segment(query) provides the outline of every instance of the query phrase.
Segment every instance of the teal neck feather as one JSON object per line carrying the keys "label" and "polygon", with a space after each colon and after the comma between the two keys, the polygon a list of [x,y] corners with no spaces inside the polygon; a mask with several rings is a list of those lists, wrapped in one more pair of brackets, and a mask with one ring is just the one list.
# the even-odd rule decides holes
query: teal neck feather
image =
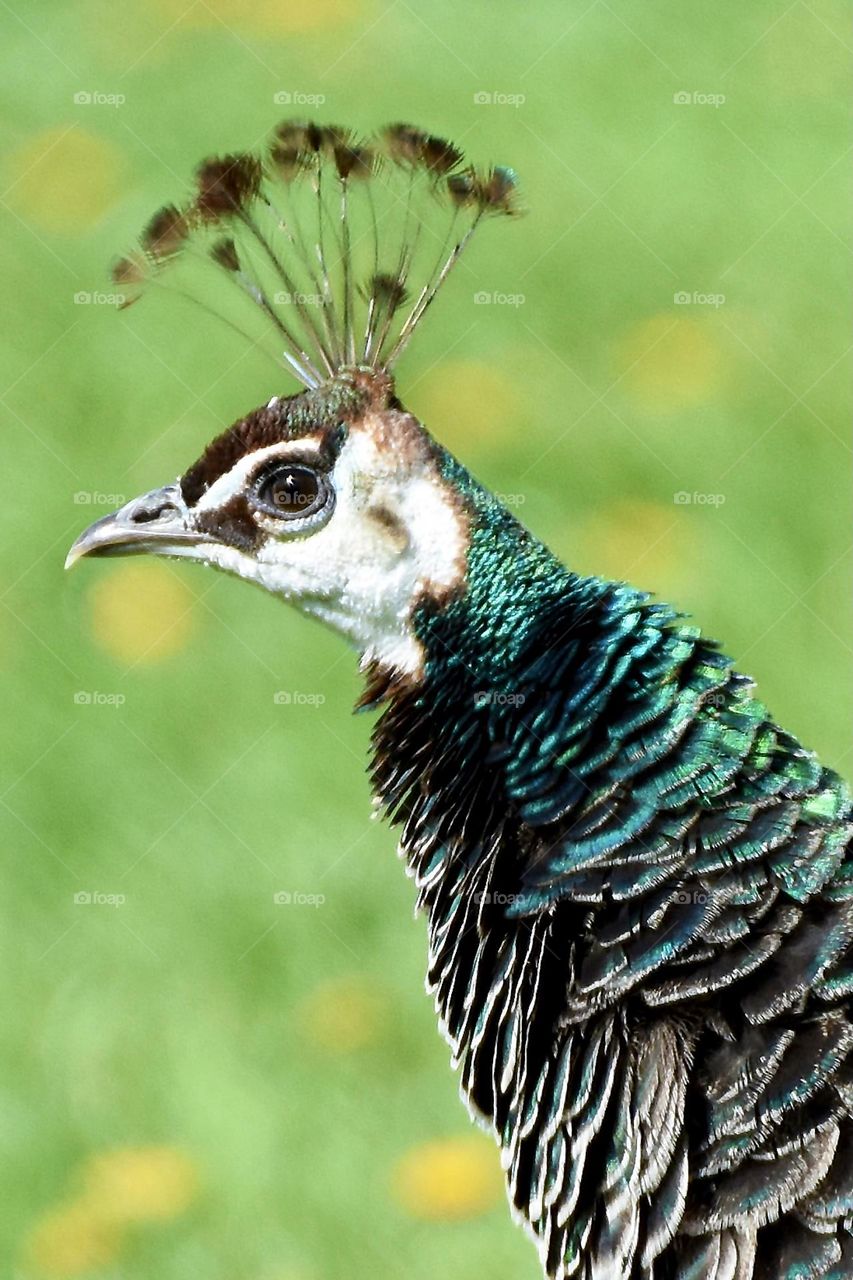
{"label": "teal neck feather", "polygon": [[534,637],[538,643],[549,630],[549,619],[564,632],[552,636],[549,644],[563,650],[577,638],[606,599],[619,604],[626,612],[640,605],[647,597],[633,589],[573,574],[450,454],[442,450],[439,459],[442,475],[463,499],[470,522],[470,541],[464,590],[453,600],[439,609],[427,606],[417,612],[414,625],[427,653],[427,682],[432,685],[448,680],[503,694],[512,693],[505,685],[530,653]]}

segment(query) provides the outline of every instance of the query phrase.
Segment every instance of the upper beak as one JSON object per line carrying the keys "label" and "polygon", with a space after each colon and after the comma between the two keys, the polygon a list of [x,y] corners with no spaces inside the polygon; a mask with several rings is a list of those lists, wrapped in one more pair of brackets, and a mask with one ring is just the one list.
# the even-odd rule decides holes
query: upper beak
{"label": "upper beak", "polygon": [[192,529],[189,523],[188,512],[178,483],[153,490],[132,500],[117,510],[97,520],[78,537],[68,552],[65,563],[66,570],[86,555],[98,555],[150,553],[162,555],[182,555],[189,547],[213,540],[210,536]]}

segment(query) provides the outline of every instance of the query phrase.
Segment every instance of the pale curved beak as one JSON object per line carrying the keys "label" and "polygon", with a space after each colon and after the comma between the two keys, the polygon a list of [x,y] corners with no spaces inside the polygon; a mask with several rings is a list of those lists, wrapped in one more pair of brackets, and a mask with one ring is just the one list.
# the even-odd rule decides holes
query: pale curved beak
{"label": "pale curved beak", "polygon": [[69,569],[80,559],[86,556],[124,555],[134,554],[187,555],[190,548],[214,540],[209,536],[190,527],[187,509],[179,484],[175,483],[151,491],[132,500],[117,510],[95,521],[75,540],[66,557],[65,568]]}

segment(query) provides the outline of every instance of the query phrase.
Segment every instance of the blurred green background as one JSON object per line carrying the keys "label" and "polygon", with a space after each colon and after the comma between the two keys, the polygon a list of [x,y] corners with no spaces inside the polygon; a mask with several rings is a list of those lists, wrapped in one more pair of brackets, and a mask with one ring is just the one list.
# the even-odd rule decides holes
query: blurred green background
{"label": "blurred green background", "polygon": [[4,863],[1,1249],[16,1277],[299,1280],[537,1276],[535,1253],[508,1219],[490,1140],[471,1132],[422,986],[426,937],[389,830],[372,823],[364,766],[370,719],[348,715],[360,682],[341,642],[247,587],[192,567],[134,561],[85,564],[67,579],[61,565],[71,538],[110,504],[175,477],[223,425],[293,383],[226,329],[162,296],[120,314],[108,303],[108,266],[159,204],[182,196],[193,163],[213,151],[252,146],[286,113],[370,127],[407,117],[460,141],[475,160],[512,163],[522,176],[529,217],[482,233],[397,374],[404,401],[575,568],[629,579],[680,603],[751,672],[778,718],[838,768],[850,771],[850,508],[847,361],[849,226],[843,215],[848,55],[841,0],[685,6],[674,0],[553,0],[529,6],[366,0],[140,0],[3,3],[0,7],[3,330],[0,346],[5,489],[0,624],[5,722],[0,820]]}

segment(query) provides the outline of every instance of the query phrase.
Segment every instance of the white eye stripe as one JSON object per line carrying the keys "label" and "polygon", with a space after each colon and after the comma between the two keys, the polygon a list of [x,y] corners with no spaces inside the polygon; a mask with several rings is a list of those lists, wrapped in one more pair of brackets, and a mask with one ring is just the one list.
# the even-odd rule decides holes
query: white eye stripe
{"label": "white eye stripe", "polygon": [[194,509],[198,513],[218,509],[239,493],[243,493],[252,482],[256,473],[267,464],[278,459],[298,461],[311,465],[321,459],[321,443],[317,438],[301,437],[288,441],[283,441],[255,450],[239,459],[230,470],[216,480],[197,502]]}

